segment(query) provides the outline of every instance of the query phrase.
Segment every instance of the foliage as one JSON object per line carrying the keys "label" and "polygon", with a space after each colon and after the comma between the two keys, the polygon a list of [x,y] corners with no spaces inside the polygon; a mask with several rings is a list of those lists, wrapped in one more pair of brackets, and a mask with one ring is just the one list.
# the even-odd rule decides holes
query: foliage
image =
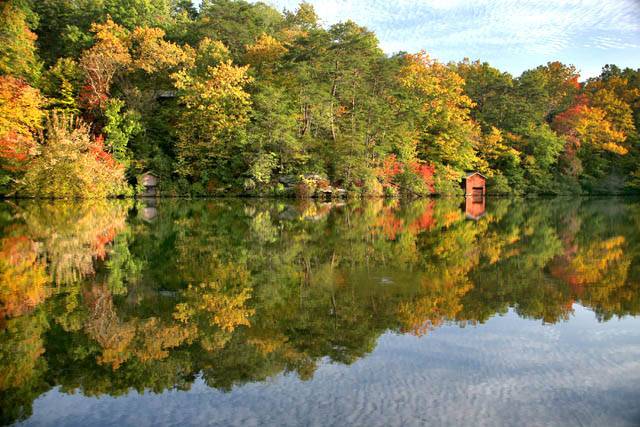
{"label": "foliage", "polygon": [[96,44],[92,48],[85,51],[79,61],[85,76],[85,84],[82,88],[81,102],[84,107],[90,110],[100,110],[105,108],[110,92],[113,79],[119,71],[129,66],[132,61],[127,44],[128,33],[124,28],[110,20],[103,24],[93,24],[91,30],[95,35]]}
{"label": "foliage", "polygon": [[88,126],[78,119],[62,114],[53,113],[48,119],[45,133],[47,139],[38,145],[36,154],[29,161],[27,170],[17,192],[21,195],[33,197],[61,197],[65,198],[92,197],[105,197],[123,194],[127,191],[124,176],[124,170],[104,148],[102,140],[91,137]]}
{"label": "foliage", "polygon": [[38,259],[37,245],[26,237],[4,238],[0,246],[0,281],[3,285],[0,291],[0,319],[25,315],[46,299],[48,277],[45,270],[45,264],[43,260]]}
{"label": "foliage", "polygon": [[77,114],[80,112],[78,102],[79,93],[83,82],[83,74],[77,62],[70,58],[59,58],[56,63],[47,70],[43,77],[42,85],[44,93],[48,99],[49,108],[72,114]]}
{"label": "foliage", "polygon": [[11,75],[15,77],[23,79],[32,84],[37,83],[41,72],[41,65],[38,58],[35,44],[37,37],[30,29],[27,19],[27,14],[24,9],[20,7],[18,2],[11,0],[7,0],[0,3],[0,75]]}
{"label": "foliage", "polygon": [[129,148],[129,143],[130,139],[142,130],[138,117],[132,112],[120,112],[125,105],[123,101],[116,99],[112,99],[108,101],[105,111],[106,124],[103,130],[106,136],[105,143],[106,150],[112,155],[114,159],[126,168],[130,163],[132,159],[132,154]]}
{"label": "foliage", "polygon": [[36,145],[35,137],[41,128],[41,123],[43,116],[42,108],[44,101],[39,91],[27,84],[22,80],[9,76],[0,76],[0,163],[3,173],[23,169],[25,164],[34,153]]}
{"label": "foliage", "polygon": [[241,166],[233,161],[232,154],[243,141],[243,129],[247,122],[250,106],[250,95],[243,89],[250,81],[246,67],[235,66],[228,57],[228,50],[220,43],[205,39],[199,45],[195,69],[191,70],[183,69],[172,76],[176,88],[180,90],[181,100],[185,106],[178,129],[177,157],[179,173],[183,176],[192,178],[208,184],[215,180],[222,182],[228,181],[230,174],[236,173]]}
{"label": "foliage", "polygon": [[475,148],[479,134],[476,126],[469,117],[470,108],[474,105],[470,98],[464,93],[462,78],[451,69],[431,59],[424,51],[418,54],[406,56],[406,64],[400,71],[400,79],[402,86],[410,91],[412,109],[418,123],[418,155],[424,160],[431,160],[461,171],[472,169],[477,162]]}

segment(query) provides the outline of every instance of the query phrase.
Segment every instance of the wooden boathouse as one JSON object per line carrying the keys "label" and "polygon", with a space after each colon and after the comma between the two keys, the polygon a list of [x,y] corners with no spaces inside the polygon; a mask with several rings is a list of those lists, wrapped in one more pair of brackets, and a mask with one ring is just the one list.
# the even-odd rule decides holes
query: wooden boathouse
{"label": "wooden boathouse", "polygon": [[478,172],[468,172],[463,179],[462,184],[464,191],[465,196],[470,197],[484,197],[486,194],[486,177]]}

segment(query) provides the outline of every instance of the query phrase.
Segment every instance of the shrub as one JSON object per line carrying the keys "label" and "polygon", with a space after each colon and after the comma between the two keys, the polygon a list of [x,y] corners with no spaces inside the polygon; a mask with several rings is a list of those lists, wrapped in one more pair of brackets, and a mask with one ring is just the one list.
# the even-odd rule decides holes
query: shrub
{"label": "shrub", "polygon": [[487,180],[487,192],[491,194],[509,194],[513,193],[513,190],[509,183],[507,179],[503,174],[499,172],[495,172],[494,175]]}
{"label": "shrub", "polygon": [[102,137],[92,138],[88,125],[81,120],[66,114],[59,114],[54,112],[48,117],[43,140],[38,144],[36,155],[30,160],[27,171],[18,190],[18,195],[34,197],[65,198],[96,198],[130,194],[131,190],[126,183],[124,175],[124,168],[105,150]]}
{"label": "shrub", "polygon": [[361,190],[363,196],[374,197],[378,197],[383,196],[384,192],[383,186],[378,179],[374,174],[367,174],[363,180],[363,184]]}
{"label": "shrub", "polygon": [[451,196],[465,194],[460,183],[460,173],[447,166],[437,168],[434,178],[434,186],[436,194]]}

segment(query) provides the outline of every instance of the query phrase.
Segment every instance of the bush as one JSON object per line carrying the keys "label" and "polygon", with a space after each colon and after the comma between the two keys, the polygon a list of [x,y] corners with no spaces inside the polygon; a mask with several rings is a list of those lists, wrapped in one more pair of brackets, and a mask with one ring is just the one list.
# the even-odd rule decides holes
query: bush
{"label": "bush", "polygon": [[494,176],[487,180],[487,193],[496,195],[497,194],[510,194],[514,192],[508,181],[506,177],[499,172],[495,172]]}
{"label": "bush", "polygon": [[102,138],[91,138],[88,124],[67,114],[58,114],[53,112],[47,120],[45,139],[38,145],[36,154],[29,162],[27,170],[18,190],[18,195],[33,197],[64,198],[96,198],[131,194],[131,188],[126,184],[124,168],[104,149]]}
{"label": "bush", "polygon": [[402,194],[408,196],[415,196],[420,197],[427,196],[431,194],[430,188],[429,187],[422,177],[411,170],[406,170],[395,178],[399,184],[400,189]]}
{"label": "bush", "polygon": [[363,196],[374,197],[380,197],[384,194],[382,185],[376,176],[370,175],[364,178],[363,183],[361,190]]}
{"label": "bush", "polygon": [[458,195],[463,195],[464,193],[459,178],[455,178],[457,174],[448,168],[444,167],[445,168],[438,169],[434,177],[434,183],[435,193],[437,194],[449,196]]}

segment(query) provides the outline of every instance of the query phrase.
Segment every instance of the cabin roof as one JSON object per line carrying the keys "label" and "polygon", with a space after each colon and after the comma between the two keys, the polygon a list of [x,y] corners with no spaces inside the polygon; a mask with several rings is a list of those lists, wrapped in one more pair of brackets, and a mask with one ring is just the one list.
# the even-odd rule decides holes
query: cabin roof
{"label": "cabin roof", "polygon": [[162,90],[156,92],[156,98],[162,99],[162,98],[166,99],[171,98],[176,98],[177,96],[177,91],[173,90]]}
{"label": "cabin roof", "polygon": [[471,171],[469,172],[465,172],[464,180],[465,179],[467,179],[475,175],[479,175],[480,176],[486,180],[488,178],[479,172],[475,171]]}

